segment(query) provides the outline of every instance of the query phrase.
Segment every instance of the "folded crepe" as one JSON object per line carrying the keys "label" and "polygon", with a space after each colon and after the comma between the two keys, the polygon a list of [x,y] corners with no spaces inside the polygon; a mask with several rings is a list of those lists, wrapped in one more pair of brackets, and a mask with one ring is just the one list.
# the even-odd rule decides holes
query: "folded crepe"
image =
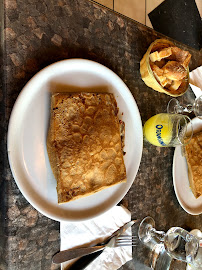
{"label": "folded crepe", "polygon": [[50,124],[47,141],[47,148],[50,162],[53,173],[57,181],[58,204],[63,203],[90,195],[101,190],[116,184],[126,181],[126,171],[123,158],[123,152],[120,130],[120,122],[117,116],[118,112],[117,104],[113,94],[105,93],[75,93],[71,94],[65,93],[58,93],[51,96],[51,113]]}
{"label": "folded crepe", "polygon": [[192,139],[191,139],[190,143],[185,146],[185,154],[187,162],[188,168],[188,173],[190,185],[190,187],[193,193],[196,198],[200,197],[202,194],[202,131],[193,135]]}

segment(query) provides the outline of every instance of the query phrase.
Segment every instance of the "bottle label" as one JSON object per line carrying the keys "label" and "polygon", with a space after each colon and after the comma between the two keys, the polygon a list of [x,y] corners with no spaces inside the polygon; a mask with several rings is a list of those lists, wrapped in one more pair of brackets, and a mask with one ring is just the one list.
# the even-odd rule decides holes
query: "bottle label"
{"label": "bottle label", "polygon": [[156,125],[156,136],[158,141],[162,146],[166,146],[166,145],[163,140],[161,132],[163,127],[163,125]]}

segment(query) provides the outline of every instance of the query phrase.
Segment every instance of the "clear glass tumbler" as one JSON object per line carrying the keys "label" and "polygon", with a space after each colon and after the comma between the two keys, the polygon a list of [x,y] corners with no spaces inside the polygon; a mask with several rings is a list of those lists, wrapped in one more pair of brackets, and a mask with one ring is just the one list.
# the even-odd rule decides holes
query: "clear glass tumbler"
{"label": "clear glass tumbler", "polygon": [[189,143],[193,135],[193,129],[192,125],[191,120],[188,116],[180,114],[161,113],[151,117],[151,118],[147,120],[144,126],[143,131],[144,137],[147,141],[156,146],[165,147],[175,147],[179,145],[183,146]]}

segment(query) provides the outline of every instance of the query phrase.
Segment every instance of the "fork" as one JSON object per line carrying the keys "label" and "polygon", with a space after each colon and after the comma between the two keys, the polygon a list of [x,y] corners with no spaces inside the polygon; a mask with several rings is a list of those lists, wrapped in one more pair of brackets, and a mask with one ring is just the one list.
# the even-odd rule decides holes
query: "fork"
{"label": "fork", "polygon": [[138,243],[138,237],[133,235],[121,235],[116,238],[116,243],[117,247],[126,246],[136,246]]}
{"label": "fork", "polygon": [[120,236],[116,236],[111,239],[108,243],[102,246],[102,250],[103,249],[107,247],[113,248],[117,247],[128,246],[136,246],[137,244],[137,238],[138,240],[137,236],[127,235],[118,235]]}
{"label": "fork", "polygon": [[138,239],[137,236],[127,235],[118,235],[120,236],[115,236],[110,239],[106,244],[102,245],[95,246],[91,247],[87,247],[70,249],[71,250],[59,251],[61,252],[55,254],[52,259],[52,262],[56,264],[59,264],[65,261],[66,261],[89,254],[105,249],[107,247],[111,248],[127,246],[136,246],[138,242],[137,239]]}

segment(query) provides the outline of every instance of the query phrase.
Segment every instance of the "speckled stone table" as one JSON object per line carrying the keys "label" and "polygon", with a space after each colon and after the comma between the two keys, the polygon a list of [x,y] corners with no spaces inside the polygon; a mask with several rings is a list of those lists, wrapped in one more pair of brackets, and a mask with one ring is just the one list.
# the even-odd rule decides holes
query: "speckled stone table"
{"label": "speckled stone table", "polygon": [[[33,75],[44,67],[56,61],[73,57],[91,59],[107,66],[120,76],[129,88],[133,95],[139,108],[143,124],[152,115],[165,111],[167,103],[170,97],[152,90],[146,86],[140,78],[139,63],[149,44],[161,35],[146,27],[85,0],[1,0],[1,60],[0,123],[1,149],[0,166],[1,170],[0,183],[0,239],[0,269],[19,270],[59,269],[59,267],[51,264],[51,257],[59,248],[59,223],[44,216],[35,210],[25,199],[16,185],[10,170],[7,158],[6,145],[6,139],[8,123],[11,111],[15,101],[22,88]],[[132,218],[142,218],[149,214],[155,219],[157,228],[166,230],[172,226],[180,226],[189,229],[202,228],[202,216],[191,216],[182,209],[177,200],[174,192],[172,180],[172,171],[173,149],[155,147],[148,144],[144,144],[142,159],[136,179],[124,200],[132,214]],[[146,248],[140,246],[134,250],[134,259],[122,267],[122,269],[150,269],[142,264],[148,264]],[[201,53],[192,49],[177,43],[181,47],[189,50],[192,54],[191,70],[202,64]],[[190,90],[179,100],[193,100],[193,95]]]}

